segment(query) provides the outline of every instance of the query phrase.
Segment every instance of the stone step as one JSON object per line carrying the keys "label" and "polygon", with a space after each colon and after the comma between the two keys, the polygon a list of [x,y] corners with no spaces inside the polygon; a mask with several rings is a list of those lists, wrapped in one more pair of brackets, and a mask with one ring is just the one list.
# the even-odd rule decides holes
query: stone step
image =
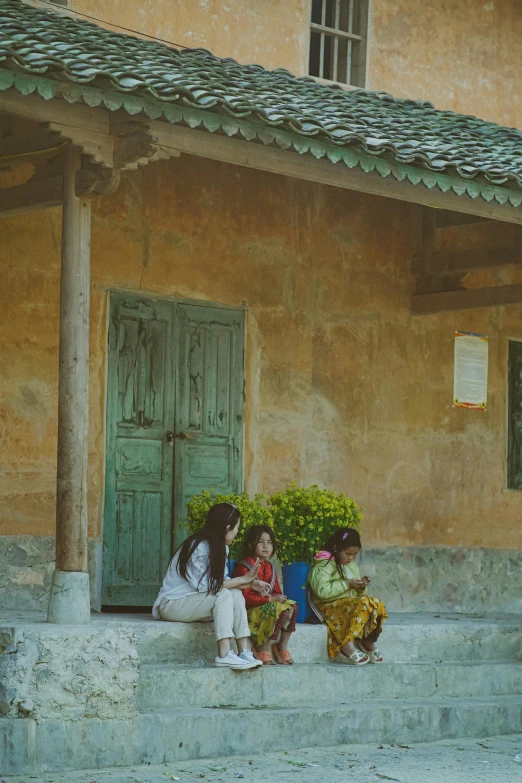
{"label": "stone step", "polygon": [[[83,626],[58,626],[46,623],[45,614],[27,613],[27,617],[0,611],[0,640],[31,638],[46,647],[66,647],[71,643],[87,643],[93,633],[110,637],[116,642],[126,639],[134,648],[141,664],[194,664],[201,660],[212,664],[216,653],[213,622],[188,624],[154,621],[150,615],[114,614],[93,614],[91,624]],[[388,662],[440,661],[520,660],[522,655],[522,619],[520,615],[482,616],[395,613],[386,621],[380,644]],[[299,625],[292,641],[292,654],[297,663],[314,663],[327,662],[325,626]]]}
{"label": "stone step", "polygon": [[302,747],[339,745],[345,743],[384,743],[406,744],[455,738],[488,736],[493,727],[498,734],[518,733],[522,724],[522,697],[498,696],[491,699],[446,699],[354,701],[346,705],[319,706],[312,703],[293,709],[192,708],[142,714],[129,720],[86,718],[80,721],[0,719],[0,744],[3,776],[16,774],[37,775],[45,772],[166,763],[197,758],[217,758],[224,755],[244,755]]}
{"label": "stone step", "polygon": [[[441,661],[518,660],[522,654],[522,625],[518,616],[510,616],[497,618],[454,615],[393,614],[385,624],[379,644],[388,662]],[[213,623],[200,623],[190,624],[161,622],[143,619],[139,625],[134,621],[136,626],[138,655],[142,664],[191,664],[202,660],[207,663],[213,662],[216,652]],[[296,663],[319,663],[328,661],[326,649],[326,627],[319,625],[298,624],[291,646],[292,654]],[[121,628],[133,628],[133,621],[118,615],[113,620],[121,621]]]}
{"label": "stone step", "polygon": [[432,664],[428,663],[368,665],[357,668],[341,662],[325,664],[297,664],[293,666],[275,666],[243,672],[238,672],[211,667],[147,665],[141,667],[136,699],[141,712],[190,707],[220,707],[232,703],[237,707],[297,707],[311,702],[315,704],[350,703],[354,700],[429,698],[433,696],[456,698],[488,697],[522,694],[522,664],[501,662],[455,663]]}

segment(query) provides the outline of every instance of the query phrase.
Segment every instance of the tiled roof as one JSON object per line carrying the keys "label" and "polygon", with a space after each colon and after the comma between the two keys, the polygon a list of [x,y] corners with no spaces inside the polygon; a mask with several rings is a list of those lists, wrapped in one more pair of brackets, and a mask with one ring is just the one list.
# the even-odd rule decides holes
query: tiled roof
{"label": "tiled roof", "polygon": [[[267,129],[279,130],[324,144],[327,156],[335,162],[343,157],[337,150],[354,149],[392,163],[408,164],[418,170],[454,175],[465,180],[522,191],[522,132],[469,116],[437,110],[427,101],[396,99],[386,93],[344,89],[297,77],[282,69],[267,71],[259,65],[241,65],[231,59],[221,59],[202,49],[175,49],[163,44],[116,33],[58,12],[38,10],[18,0],[0,0],[0,66],[9,71],[45,77],[61,84],[80,85],[82,99],[90,102],[85,87],[96,88],[101,93],[128,95],[161,104],[154,114],[177,122],[168,107],[188,107],[239,121],[247,119]],[[4,89],[12,84],[5,80],[0,86]],[[120,105],[127,106],[127,98],[120,98]],[[316,154],[312,144],[305,150]],[[258,140],[268,143],[258,132]],[[104,105],[115,108],[104,99]]]}

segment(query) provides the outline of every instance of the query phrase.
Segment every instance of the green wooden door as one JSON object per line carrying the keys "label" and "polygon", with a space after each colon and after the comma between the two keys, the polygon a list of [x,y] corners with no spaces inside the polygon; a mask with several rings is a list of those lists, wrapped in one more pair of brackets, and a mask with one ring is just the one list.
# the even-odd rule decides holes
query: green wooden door
{"label": "green wooden door", "polygon": [[237,490],[241,488],[242,446],[243,327],[242,312],[197,305],[185,305],[124,295],[112,295],[111,300],[109,346],[103,583],[102,600],[103,605],[149,606],[155,599],[174,546],[183,536],[187,499],[203,488]]}
{"label": "green wooden door", "polygon": [[509,383],[508,440],[508,488],[515,489],[522,489],[522,342],[509,341],[509,367],[508,371]]}
{"label": "green wooden door", "polygon": [[182,522],[185,517],[186,504],[191,497],[204,489],[213,489],[217,492],[239,491],[242,484],[243,388],[243,312],[196,305],[177,305],[177,329],[179,336],[179,359],[177,363],[178,404],[176,408],[175,487],[175,516],[179,522],[175,530],[175,545],[179,544],[186,535]]}

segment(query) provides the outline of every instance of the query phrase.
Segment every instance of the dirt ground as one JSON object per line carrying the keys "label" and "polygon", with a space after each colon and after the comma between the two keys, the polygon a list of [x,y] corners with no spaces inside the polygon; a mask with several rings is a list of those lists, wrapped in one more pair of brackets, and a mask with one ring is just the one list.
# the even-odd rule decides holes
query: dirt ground
{"label": "dirt ground", "polygon": [[324,748],[291,749],[287,751],[259,756],[223,758],[213,760],[191,761],[159,766],[144,766],[120,769],[0,777],[0,783],[113,783],[168,783],[172,780],[187,783],[203,780],[207,783],[228,783],[240,779],[253,783],[323,783],[333,781],[342,781],[352,783],[379,783],[383,781],[396,781],[403,783],[489,783],[494,779],[501,779],[503,783],[522,783],[522,734],[475,740],[452,740],[435,743],[406,746],[361,746],[355,745]]}

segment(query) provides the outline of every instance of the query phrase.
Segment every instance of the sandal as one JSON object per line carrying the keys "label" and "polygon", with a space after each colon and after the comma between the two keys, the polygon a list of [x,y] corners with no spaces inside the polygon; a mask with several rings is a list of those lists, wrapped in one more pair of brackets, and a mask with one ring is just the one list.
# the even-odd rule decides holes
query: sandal
{"label": "sandal", "polygon": [[374,650],[370,651],[365,648],[361,641],[357,639],[354,643],[360,652],[369,657],[369,664],[382,664],[384,661],[383,657],[379,650],[376,647]]}
{"label": "sandal", "polygon": [[275,642],[272,646],[272,653],[278,664],[287,665],[293,665],[294,662],[289,651],[287,650],[281,651],[277,648],[277,644]]}
{"label": "sandal", "polygon": [[349,656],[341,650],[341,655],[347,659],[347,663],[354,665],[364,665],[369,663],[370,661],[369,655],[358,650],[357,650]]}
{"label": "sandal", "polygon": [[276,665],[272,659],[270,652],[266,651],[259,652],[253,651],[253,655],[257,660],[261,661],[263,665]]}
{"label": "sandal", "polygon": [[367,651],[367,655],[369,656],[370,660],[370,664],[382,664],[384,661],[383,657],[379,650],[377,648],[372,651]]}

